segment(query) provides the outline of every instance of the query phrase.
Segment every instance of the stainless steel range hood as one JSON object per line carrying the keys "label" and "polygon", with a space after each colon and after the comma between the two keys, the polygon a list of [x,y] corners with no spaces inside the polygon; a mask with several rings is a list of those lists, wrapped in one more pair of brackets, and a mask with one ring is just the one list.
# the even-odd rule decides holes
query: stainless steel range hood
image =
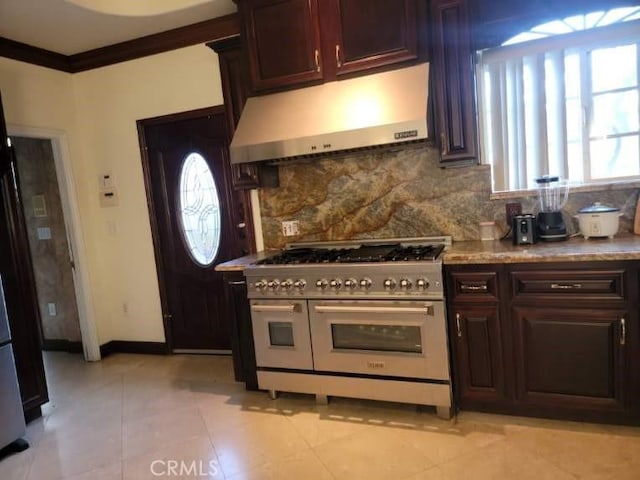
{"label": "stainless steel range hood", "polygon": [[231,163],[240,163],[301,157],[332,152],[408,142],[427,138],[427,120],[428,64],[424,63],[406,68],[279,93],[248,98],[230,147]]}

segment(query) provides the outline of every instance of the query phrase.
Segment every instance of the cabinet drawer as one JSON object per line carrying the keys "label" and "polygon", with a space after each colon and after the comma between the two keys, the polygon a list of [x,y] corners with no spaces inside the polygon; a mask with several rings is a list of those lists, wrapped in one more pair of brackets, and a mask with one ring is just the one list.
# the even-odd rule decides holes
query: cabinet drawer
{"label": "cabinet drawer", "polygon": [[459,302],[471,301],[469,302],[497,301],[498,295],[497,272],[452,272],[451,275],[452,282],[451,283],[452,290],[450,293],[454,301]]}
{"label": "cabinet drawer", "polygon": [[517,271],[511,272],[511,280],[513,299],[533,299],[538,297],[547,299],[551,298],[566,299],[572,298],[584,300],[625,300],[624,277],[624,270],[606,270],[578,271],[566,270],[564,271]]}

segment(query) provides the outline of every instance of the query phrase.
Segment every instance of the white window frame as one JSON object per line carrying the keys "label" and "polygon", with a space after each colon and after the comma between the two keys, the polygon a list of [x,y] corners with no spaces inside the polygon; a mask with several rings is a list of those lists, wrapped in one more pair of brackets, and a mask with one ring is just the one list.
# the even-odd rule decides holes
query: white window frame
{"label": "white window frame", "polygon": [[[488,106],[482,96],[486,90],[485,71],[492,69],[492,75],[506,75],[505,69],[522,62],[524,57],[536,57],[539,69],[546,53],[555,52],[555,61],[564,66],[564,51],[578,51],[584,57],[587,51],[632,43],[636,44],[637,56],[636,63],[638,82],[640,84],[640,19],[607,26],[539,39],[523,43],[506,45],[479,52],[476,73],[478,89],[478,120],[480,132],[480,156],[482,163],[492,165],[492,188],[495,193],[516,191],[521,193],[533,189],[532,178],[545,174],[552,174],[567,178],[568,162],[565,121],[559,122],[563,127],[553,132],[546,131],[545,112],[547,91],[542,84],[535,88],[538,92],[536,105],[528,105],[529,117],[539,119],[535,122],[526,122],[524,104],[514,105],[506,120],[495,120],[496,112],[504,112],[505,93],[496,98],[493,106]],[[583,178],[579,180],[579,185],[599,185],[623,182],[640,182],[640,175],[601,179],[590,179],[589,140],[592,92],[588,82],[589,76],[586,62],[581,61],[581,100],[583,108],[582,130],[583,158]],[[536,145],[525,145],[532,150],[532,156],[542,156],[542,161],[535,164],[527,163],[526,158],[518,162],[502,162],[505,154],[512,158],[525,150],[524,132],[526,128],[541,129],[545,131],[535,133],[541,141]],[[549,135],[563,140],[557,144],[559,164],[548,166],[548,147]],[[510,90],[522,88],[524,80],[521,72],[510,76],[516,80],[508,86]],[[493,129],[492,139],[485,138],[489,111],[493,112],[493,125],[500,127]],[[564,91],[557,91],[559,114],[564,121],[565,109]],[[505,147],[505,131],[516,132],[514,141]],[[564,81],[557,84],[564,89]],[[638,93],[640,99],[640,86],[636,85]],[[491,142],[499,147],[490,147]],[[505,82],[499,82],[503,89]],[[637,138],[640,143],[640,131]]]}

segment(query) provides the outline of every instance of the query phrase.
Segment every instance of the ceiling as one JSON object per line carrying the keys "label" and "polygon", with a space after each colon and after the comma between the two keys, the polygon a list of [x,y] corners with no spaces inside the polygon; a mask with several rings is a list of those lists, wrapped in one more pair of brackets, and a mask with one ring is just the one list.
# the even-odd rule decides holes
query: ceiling
{"label": "ceiling", "polygon": [[0,0],[0,36],[5,38],[65,55],[71,55],[196,23],[236,12],[237,8],[232,0]]}

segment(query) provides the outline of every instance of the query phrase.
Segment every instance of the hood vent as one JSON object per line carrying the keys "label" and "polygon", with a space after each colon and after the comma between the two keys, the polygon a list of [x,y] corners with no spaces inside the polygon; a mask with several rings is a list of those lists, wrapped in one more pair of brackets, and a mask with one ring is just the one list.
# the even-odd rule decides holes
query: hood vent
{"label": "hood vent", "polygon": [[262,96],[250,97],[246,103],[230,147],[231,163],[240,163],[308,157],[336,152],[361,150],[372,147],[387,146],[419,141],[427,138],[427,120],[428,64],[424,63],[410,67],[346,80],[330,82],[315,86]]}

